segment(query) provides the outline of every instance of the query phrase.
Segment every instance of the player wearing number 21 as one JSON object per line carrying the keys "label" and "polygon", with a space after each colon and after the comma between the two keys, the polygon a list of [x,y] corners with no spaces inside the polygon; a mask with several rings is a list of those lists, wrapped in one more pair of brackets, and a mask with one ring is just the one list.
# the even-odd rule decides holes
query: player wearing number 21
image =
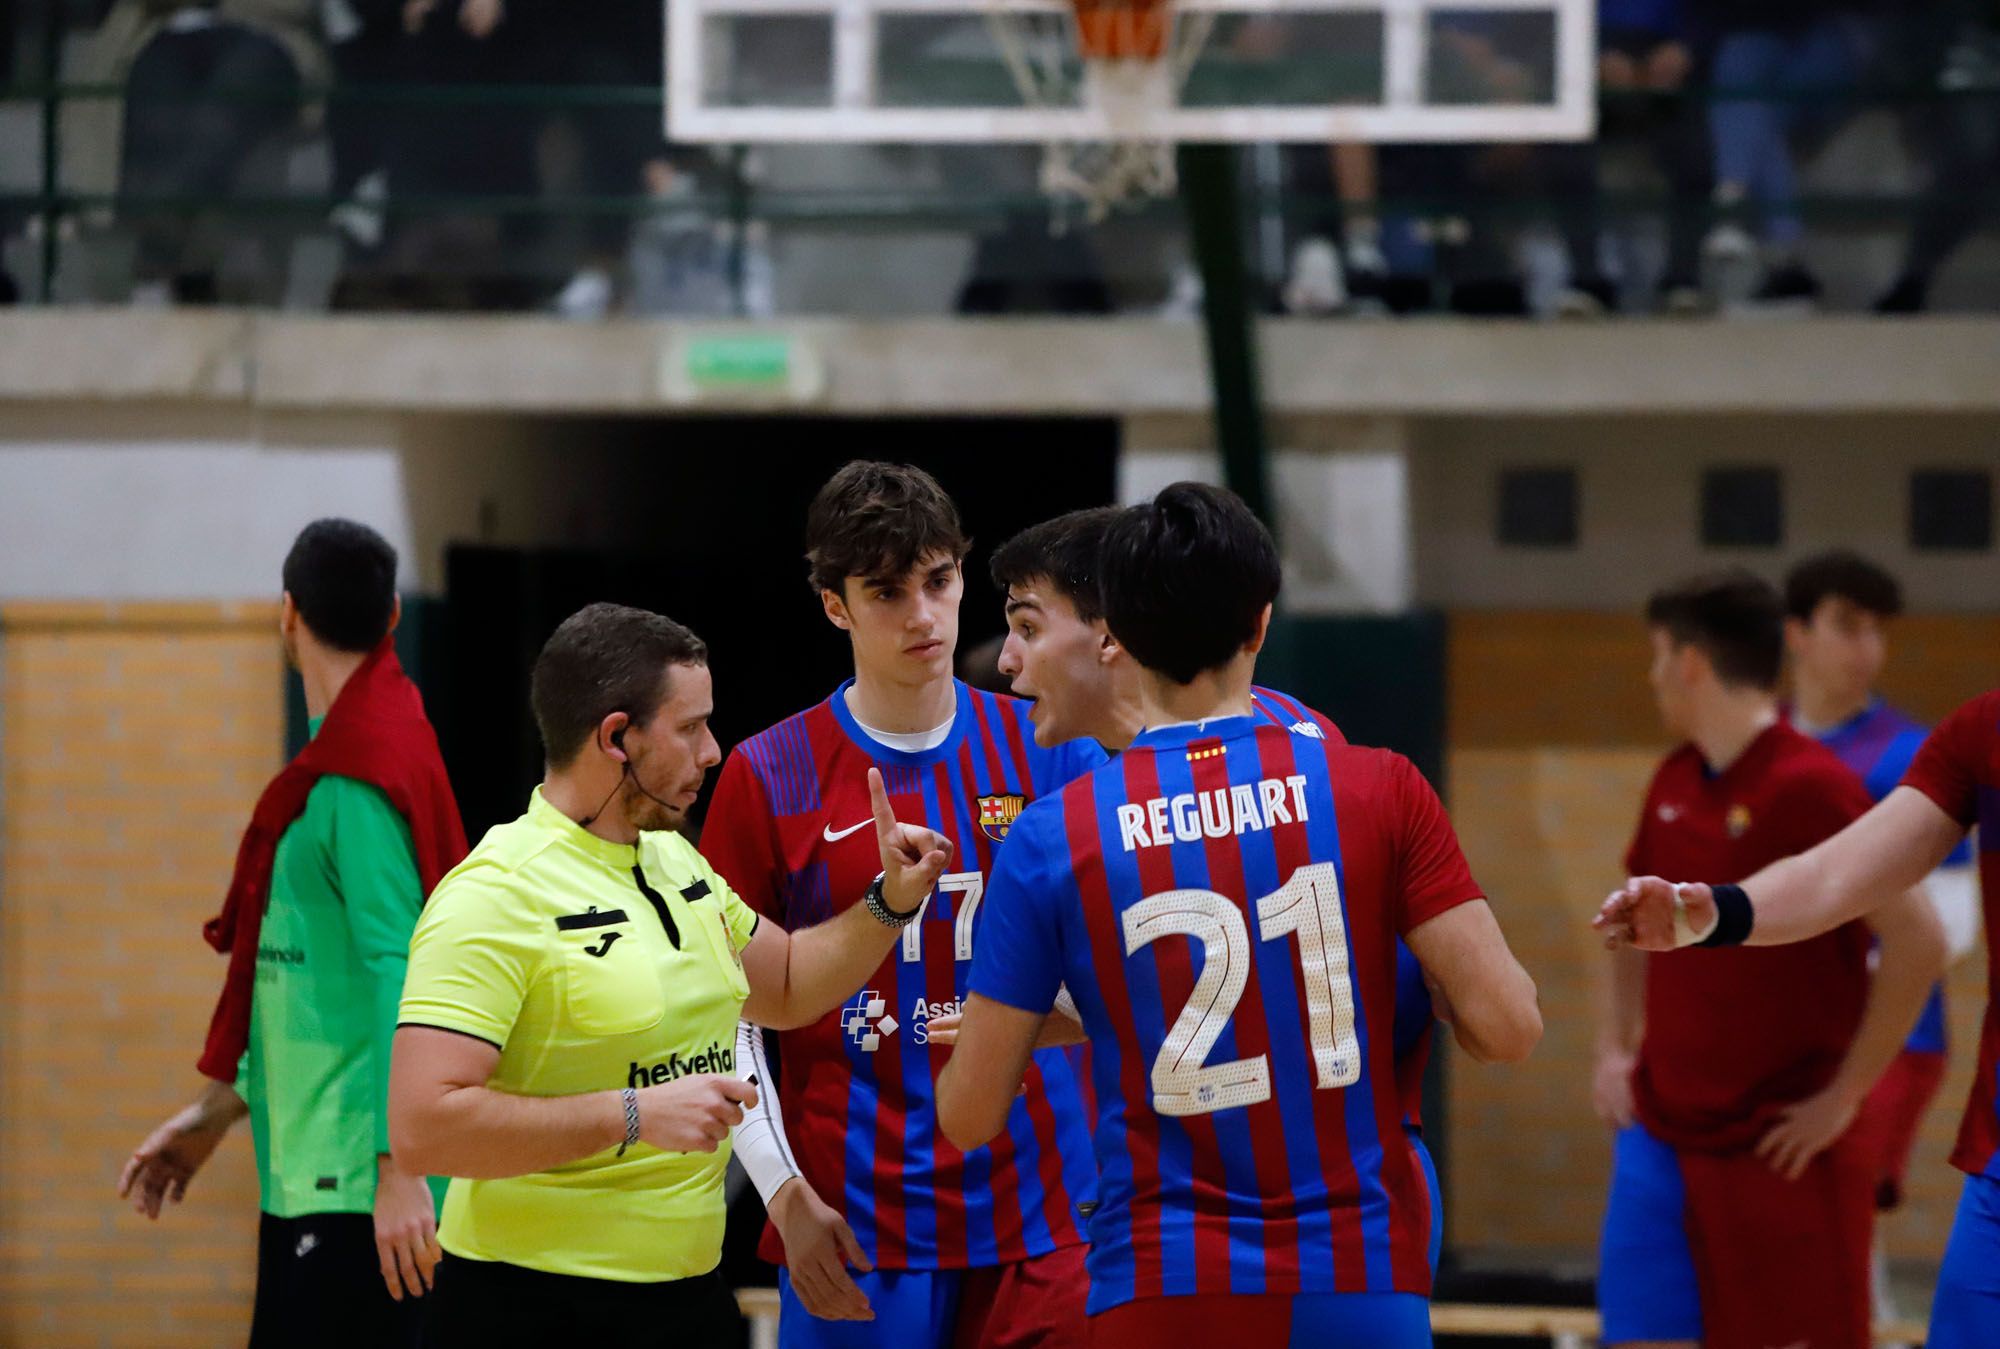
{"label": "player wearing number 21", "polygon": [[1088,1301],[1093,1346],[1200,1344],[1427,1346],[1431,1199],[1397,1092],[1393,1029],[1398,935],[1416,956],[1461,1046],[1478,1060],[1521,1060],[1542,1030],[1533,983],[1511,954],[1431,788],[1401,755],[1348,745],[1254,716],[1251,680],[1281,579],[1273,540],[1237,498],[1219,489],[1179,483],[1109,524],[1100,560],[1108,629],[1139,667],[1146,726],[1123,755],[1022,813],[990,877],[962,1030],[938,1086],[939,1125],[956,1145],[974,1147],[1002,1129],[1041,1022],[1066,984],[1091,1043],[1100,1205],[1091,1216]]}

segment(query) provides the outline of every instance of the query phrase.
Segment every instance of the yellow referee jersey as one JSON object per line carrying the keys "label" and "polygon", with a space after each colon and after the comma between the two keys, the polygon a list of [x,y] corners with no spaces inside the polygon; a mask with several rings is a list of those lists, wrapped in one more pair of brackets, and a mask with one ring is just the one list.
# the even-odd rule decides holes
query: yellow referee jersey
{"label": "yellow referee jersey", "polygon": [[[519,1095],[557,1096],[660,1083],[698,1072],[733,1072],[735,1026],[749,989],[739,955],[758,919],[680,834],[648,833],[637,846],[615,844],[593,835],[546,802],[537,788],[523,817],[492,829],[432,894],[414,934],[399,1021],[474,1035],[502,1050],[490,1087]],[[722,1182],[730,1152],[727,1141],[713,1154],[670,1153],[637,1143],[620,1158],[612,1149],[539,1174],[503,1179],[452,1179],[444,1206],[439,1241],[455,1257],[500,1261],[559,1274],[650,1283],[704,1274],[719,1263],[725,1213]]]}

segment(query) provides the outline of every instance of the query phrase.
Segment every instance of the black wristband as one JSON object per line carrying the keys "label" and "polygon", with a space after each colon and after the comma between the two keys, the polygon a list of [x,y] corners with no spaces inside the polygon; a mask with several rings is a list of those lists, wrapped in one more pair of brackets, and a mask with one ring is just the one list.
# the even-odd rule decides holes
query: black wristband
{"label": "black wristband", "polygon": [[1697,945],[1703,947],[1737,946],[1743,944],[1751,933],[1754,921],[1754,906],[1742,886],[1734,884],[1711,885],[1711,894],[1717,909],[1718,921],[1713,931]]}

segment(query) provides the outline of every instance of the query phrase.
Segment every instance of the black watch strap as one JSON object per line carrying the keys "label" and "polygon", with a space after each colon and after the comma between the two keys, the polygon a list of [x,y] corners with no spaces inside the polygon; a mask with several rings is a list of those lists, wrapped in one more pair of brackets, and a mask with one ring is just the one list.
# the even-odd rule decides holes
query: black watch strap
{"label": "black watch strap", "polygon": [[890,908],[886,902],[884,887],[885,873],[878,873],[865,892],[863,901],[871,915],[886,926],[899,930],[915,921],[922,913],[924,905],[921,901],[913,910],[902,912]]}

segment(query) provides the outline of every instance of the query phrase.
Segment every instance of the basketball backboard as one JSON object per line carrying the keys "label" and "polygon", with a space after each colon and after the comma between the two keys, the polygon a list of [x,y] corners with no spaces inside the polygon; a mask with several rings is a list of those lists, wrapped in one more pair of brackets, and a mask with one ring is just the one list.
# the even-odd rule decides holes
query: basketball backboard
{"label": "basketball backboard", "polygon": [[689,142],[1039,143],[1133,139],[1164,142],[1535,141],[1584,138],[1594,131],[1595,0],[1174,0],[1177,70],[1137,98],[1111,90],[1077,58],[1071,0],[670,0],[666,67],[668,135]]}

